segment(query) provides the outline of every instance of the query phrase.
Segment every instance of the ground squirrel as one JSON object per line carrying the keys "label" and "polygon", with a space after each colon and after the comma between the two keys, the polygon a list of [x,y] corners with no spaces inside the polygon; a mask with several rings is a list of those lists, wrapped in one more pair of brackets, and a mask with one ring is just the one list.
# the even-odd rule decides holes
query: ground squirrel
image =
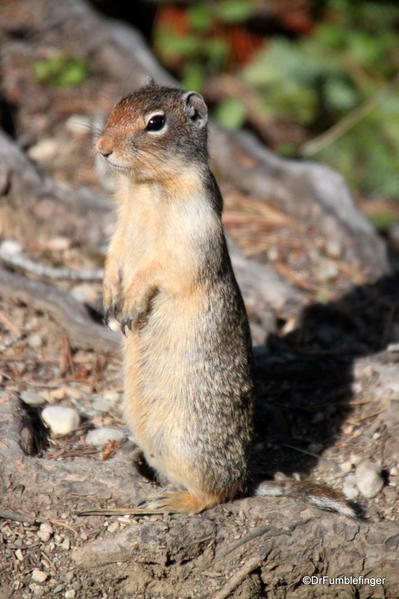
{"label": "ground squirrel", "polygon": [[[122,99],[114,108],[97,143],[97,149],[116,174],[117,226],[106,258],[104,282],[104,305],[107,319],[112,316],[118,320],[124,333],[124,410],[135,440],[163,484],[170,486],[141,503],[141,508],[170,512],[200,512],[248,490],[250,448],[253,437],[253,360],[251,339],[246,311],[232,268],[221,221],[222,197],[208,164],[207,139],[207,108],[201,94],[151,84]],[[253,494],[304,496],[317,505],[353,515],[342,500],[321,487],[307,493],[295,483],[261,483]]]}

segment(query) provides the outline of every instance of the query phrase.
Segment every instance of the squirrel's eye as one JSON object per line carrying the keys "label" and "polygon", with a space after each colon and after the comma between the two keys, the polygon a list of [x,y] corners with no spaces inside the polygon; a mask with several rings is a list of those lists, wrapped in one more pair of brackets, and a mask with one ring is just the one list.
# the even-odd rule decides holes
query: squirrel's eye
{"label": "squirrel's eye", "polygon": [[149,131],[160,131],[164,126],[166,122],[166,118],[165,115],[162,115],[158,114],[160,115],[155,115],[150,118],[145,128]]}

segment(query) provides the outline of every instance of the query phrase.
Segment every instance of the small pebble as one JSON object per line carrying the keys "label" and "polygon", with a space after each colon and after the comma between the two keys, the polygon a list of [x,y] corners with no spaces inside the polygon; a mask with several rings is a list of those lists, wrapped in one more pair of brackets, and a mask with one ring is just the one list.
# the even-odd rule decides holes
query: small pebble
{"label": "small pebble", "polygon": [[68,537],[66,537],[62,543],[60,545],[61,548],[65,550],[69,550],[70,548],[70,541]]}
{"label": "small pebble", "polygon": [[348,473],[350,472],[352,468],[352,464],[350,460],[343,462],[340,467],[341,469],[344,473]]}
{"label": "small pebble", "polygon": [[55,434],[64,435],[69,433],[76,429],[79,425],[80,421],[79,413],[75,409],[61,406],[48,406],[42,412],[42,417],[44,421],[50,428],[52,433]]}
{"label": "small pebble", "polygon": [[343,429],[343,433],[346,435],[351,435],[354,429],[354,426],[350,424],[346,425],[344,425]]}
{"label": "small pebble", "polygon": [[326,243],[325,247],[327,254],[331,256],[332,257],[337,258],[341,256],[342,252],[342,247],[340,243],[338,241],[334,240],[330,240]]}
{"label": "small pebble", "polygon": [[74,589],[70,589],[66,591],[64,595],[65,599],[74,599],[76,595],[76,591]]}
{"label": "small pebble", "polygon": [[363,457],[357,454],[353,453],[351,453],[350,456],[350,460],[353,465],[356,466],[362,461],[363,461]]}
{"label": "small pebble", "polygon": [[97,290],[97,286],[92,285],[87,283],[82,283],[73,287],[71,293],[75,299],[83,303],[94,303],[97,299],[98,295]]}
{"label": "small pebble", "polygon": [[362,495],[367,498],[373,498],[380,492],[384,484],[384,482],[381,476],[381,470],[379,466],[369,460],[364,460],[357,465],[356,472],[355,474],[357,487]]}
{"label": "small pebble", "polygon": [[397,466],[395,466],[390,469],[390,475],[393,476],[397,476],[399,474],[399,470]]}
{"label": "small pebble", "polygon": [[46,581],[48,577],[48,574],[45,572],[41,570],[35,568],[32,573],[31,577],[33,581],[38,583],[42,583]]}
{"label": "small pebble", "polygon": [[0,245],[0,251],[10,255],[14,255],[18,254],[22,252],[22,245],[17,242],[13,240],[4,240]]}
{"label": "small pebble", "polygon": [[91,431],[88,433],[85,440],[87,444],[93,445],[99,447],[104,445],[110,440],[116,441],[120,441],[124,439],[125,435],[123,431],[116,429],[103,427]]}
{"label": "small pebble", "polygon": [[71,244],[71,240],[69,238],[61,236],[57,236],[48,240],[46,244],[49,249],[55,251],[64,251],[70,248]]}
{"label": "small pebble", "polygon": [[101,396],[99,396],[93,400],[93,408],[98,411],[101,412],[107,412],[111,409],[113,402],[109,399],[105,397]]}
{"label": "small pebble", "polygon": [[58,593],[62,591],[64,589],[65,585],[63,584],[59,584],[53,589],[53,593]]}
{"label": "small pebble", "polygon": [[15,556],[19,561],[23,561],[24,557],[23,559],[23,554],[21,550],[19,549],[18,548],[15,552]]}
{"label": "small pebble", "polygon": [[109,524],[107,528],[110,533],[114,533],[119,529],[119,525],[118,522],[111,522],[113,523]]}
{"label": "small pebble", "polygon": [[34,334],[29,335],[27,339],[27,341],[30,347],[36,349],[42,346],[44,344],[40,335],[36,333],[32,333]]}
{"label": "small pebble", "polygon": [[40,395],[36,393],[28,391],[23,391],[20,395],[21,400],[28,405],[33,406],[39,406],[44,404],[45,403],[45,399]]}
{"label": "small pebble", "polygon": [[349,475],[345,477],[343,485],[343,492],[345,496],[348,500],[352,500],[356,498],[358,496],[359,492],[358,487],[357,489],[355,475],[353,474],[349,474]]}
{"label": "small pebble", "polygon": [[53,533],[53,529],[49,523],[46,522],[41,524],[38,532],[37,535],[43,542],[47,542],[50,538]]}
{"label": "small pebble", "polygon": [[34,583],[31,583],[29,586],[30,591],[35,595],[42,595],[43,589],[43,587],[38,584]]}
{"label": "small pebble", "polygon": [[28,150],[28,154],[32,160],[39,161],[44,161],[52,159],[59,151],[58,143],[55,139],[47,138],[40,141]]}

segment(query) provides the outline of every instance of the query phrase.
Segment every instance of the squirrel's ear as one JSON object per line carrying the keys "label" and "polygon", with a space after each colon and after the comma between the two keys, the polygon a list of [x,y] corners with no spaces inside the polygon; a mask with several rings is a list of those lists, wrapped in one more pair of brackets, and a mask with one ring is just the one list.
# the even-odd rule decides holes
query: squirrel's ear
{"label": "squirrel's ear", "polygon": [[186,112],[190,120],[199,128],[204,128],[207,124],[207,117],[208,113],[207,106],[201,94],[193,91],[190,91],[183,94],[183,101]]}

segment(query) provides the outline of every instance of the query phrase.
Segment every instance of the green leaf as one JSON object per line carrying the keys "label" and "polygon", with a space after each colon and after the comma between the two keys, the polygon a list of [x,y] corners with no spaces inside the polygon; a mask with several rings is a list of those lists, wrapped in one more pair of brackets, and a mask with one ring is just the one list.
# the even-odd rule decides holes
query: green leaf
{"label": "green leaf", "polygon": [[397,217],[390,213],[381,212],[371,215],[371,220],[378,231],[382,232],[386,232],[393,223],[397,222]]}
{"label": "green leaf", "polygon": [[209,38],[204,41],[203,49],[208,59],[210,66],[214,68],[220,68],[224,63],[228,55],[228,45],[226,41],[222,39],[216,38]]}
{"label": "green leaf", "polygon": [[280,143],[276,149],[276,152],[282,156],[289,158],[293,157],[296,153],[296,149],[294,145],[294,144],[286,142],[284,143]]}
{"label": "green leaf", "polygon": [[213,23],[213,19],[212,14],[207,5],[201,2],[192,5],[186,12],[189,24],[191,28],[199,32],[207,31],[211,28]]}
{"label": "green leaf", "polygon": [[240,100],[235,98],[228,98],[221,102],[218,106],[215,112],[215,118],[219,123],[227,128],[237,128],[241,126],[245,120],[245,108]]}
{"label": "green leaf", "polygon": [[183,35],[177,34],[168,28],[161,28],[156,32],[155,41],[155,45],[161,56],[165,61],[196,56],[197,54],[201,52],[201,43],[199,38],[194,34],[187,34]]}
{"label": "green leaf", "polygon": [[205,75],[204,68],[202,64],[197,62],[190,62],[185,64],[183,69],[182,76],[182,83],[183,87],[187,90],[193,90],[201,92],[203,88]]}
{"label": "green leaf", "polygon": [[89,72],[89,64],[85,60],[78,58],[70,57],[62,55],[58,55],[47,59],[41,59],[33,62],[32,66],[34,79],[37,83],[62,88],[67,88],[81,85],[87,79]]}
{"label": "green leaf", "polygon": [[222,0],[213,7],[215,17],[226,23],[238,23],[246,20],[254,14],[255,6],[253,3],[246,0]]}
{"label": "green leaf", "polygon": [[324,92],[327,103],[332,108],[338,110],[349,110],[355,107],[359,101],[359,96],[352,85],[348,82],[342,79],[333,77],[329,77],[325,83],[324,88]]}

